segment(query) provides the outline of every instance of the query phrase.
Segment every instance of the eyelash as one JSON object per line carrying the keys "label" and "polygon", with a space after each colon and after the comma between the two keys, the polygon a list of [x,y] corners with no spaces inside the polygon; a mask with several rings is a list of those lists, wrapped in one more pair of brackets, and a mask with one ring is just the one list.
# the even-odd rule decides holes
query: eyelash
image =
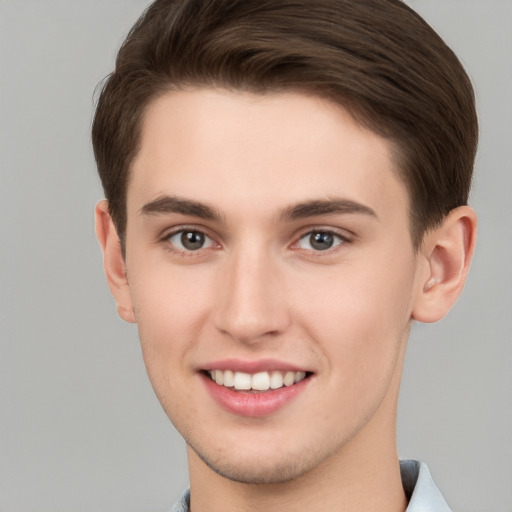
{"label": "eyelash", "polygon": [[[204,229],[193,227],[182,226],[164,235],[161,240],[165,245],[166,249],[173,253],[181,256],[190,257],[198,256],[202,253],[204,249],[218,249],[220,246]],[[292,250],[304,250],[316,257],[320,257],[324,254],[330,254],[341,246],[352,242],[352,239],[346,235],[332,229],[310,227],[307,231],[303,231],[290,246]],[[188,249],[181,249],[171,242],[172,238],[178,235],[182,236],[186,233],[193,233],[204,237],[211,242],[208,247],[201,247],[196,250]],[[331,247],[317,250],[313,249],[302,248],[298,245],[301,241],[316,234],[331,236],[339,241]]]}
{"label": "eyelash", "polygon": [[309,228],[307,231],[300,235],[296,242],[294,242],[293,246],[298,246],[302,240],[309,238],[311,242],[311,236],[316,235],[329,236],[334,238],[334,244],[330,247],[323,249],[310,249],[298,247],[297,250],[301,250],[302,249],[314,254],[316,256],[320,256],[323,254],[329,254],[336,250],[340,246],[351,242],[352,240],[348,237],[335,230],[323,228]]}
{"label": "eyelash", "polygon": [[[165,234],[161,240],[168,251],[181,256],[190,257],[197,256],[202,253],[202,249],[216,248],[214,246],[220,246],[213,238],[202,229],[193,227],[182,226],[170,232]],[[211,245],[207,247],[201,247],[196,250],[186,249],[185,247],[183,250],[170,241],[174,237],[181,234],[181,236],[186,233],[192,233],[203,236],[203,237],[211,242]]]}

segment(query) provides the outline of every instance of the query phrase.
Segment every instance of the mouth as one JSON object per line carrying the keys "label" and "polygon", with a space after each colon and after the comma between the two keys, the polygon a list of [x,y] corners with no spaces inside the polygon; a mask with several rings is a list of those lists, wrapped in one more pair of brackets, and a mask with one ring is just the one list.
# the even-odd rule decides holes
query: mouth
{"label": "mouth", "polygon": [[289,404],[297,401],[299,396],[309,396],[306,390],[313,386],[315,373],[290,363],[271,359],[260,359],[256,361],[251,361],[236,359],[223,359],[209,364],[199,371],[206,389],[215,402],[228,412],[242,417],[266,417],[287,409]]}
{"label": "mouth", "polygon": [[231,370],[211,369],[204,372],[207,377],[218,385],[236,391],[255,393],[263,393],[272,390],[278,390],[284,387],[290,387],[310,377],[312,373],[303,371],[284,371],[279,370],[265,371],[261,371],[254,373],[249,373]]}

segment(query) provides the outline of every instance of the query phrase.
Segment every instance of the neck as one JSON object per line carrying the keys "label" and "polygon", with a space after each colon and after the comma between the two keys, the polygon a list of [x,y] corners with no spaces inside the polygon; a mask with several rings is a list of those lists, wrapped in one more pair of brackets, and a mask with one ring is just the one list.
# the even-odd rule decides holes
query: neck
{"label": "neck", "polygon": [[200,478],[191,478],[191,512],[275,512],[295,512],[299,510],[321,510],[327,512],[361,512],[361,510],[379,512],[404,512],[407,504],[400,478],[398,458],[386,463],[374,460],[370,470],[363,470],[361,466],[348,468],[336,475],[329,467],[317,468],[315,475],[309,474],[292,481],[278,484],[264,485],[244,484],[228,480],[218,475],[204,481]]}

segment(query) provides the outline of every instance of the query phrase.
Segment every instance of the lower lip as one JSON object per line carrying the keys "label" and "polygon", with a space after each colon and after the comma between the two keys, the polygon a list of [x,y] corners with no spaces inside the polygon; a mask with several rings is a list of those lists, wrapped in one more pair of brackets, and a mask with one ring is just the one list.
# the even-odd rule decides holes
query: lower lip
{"label": "lower lip", "polygon": [[260,417],[272,414],[284,407],[298,396],[306,387],[312,378],[308,377],[293,385],[263,392],[253,392],[239,391],[217,384],[206,375],[202,375],[203,380],[207,388],[214,400],[226,410],[234,414],[247,417]]}

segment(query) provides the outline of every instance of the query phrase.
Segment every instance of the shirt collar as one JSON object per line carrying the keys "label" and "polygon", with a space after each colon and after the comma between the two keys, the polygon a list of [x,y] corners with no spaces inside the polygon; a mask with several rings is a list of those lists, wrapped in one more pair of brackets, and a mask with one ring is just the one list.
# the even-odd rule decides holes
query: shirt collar
{"label": "shirt collar", "polygon": [[433,481],[429,470],[426,464],[422,462],[413,460],[403,460],[399,462],[403,486],[409,502],[406,512],[451,512],[451,510]]}

